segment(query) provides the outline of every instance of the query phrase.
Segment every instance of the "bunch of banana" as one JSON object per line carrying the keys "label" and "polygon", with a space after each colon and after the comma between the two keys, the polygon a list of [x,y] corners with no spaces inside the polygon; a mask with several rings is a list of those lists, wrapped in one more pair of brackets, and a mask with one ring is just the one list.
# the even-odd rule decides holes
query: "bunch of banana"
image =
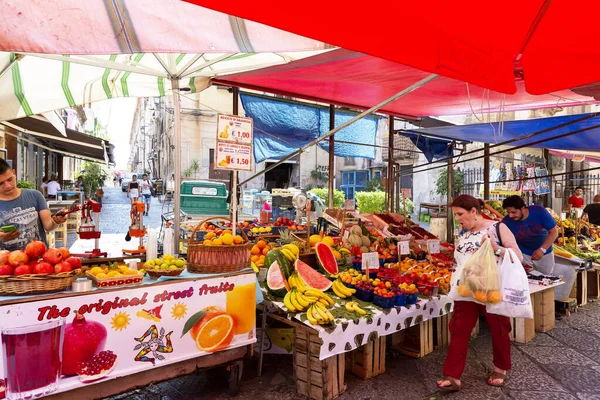
{"label": "bunch of banana", "polygon": [[334,318],[330,311],[320,302],[316,302],[308,308],[306,313],[308,321],[313,325],[322,325],[327,324],[334,321]]}
{"label": "bunch of banana", "polygon": [[299,247],[294,244],[284,244],[280,249],[280,250],[287,260],[293,263],[298,259],[299,255]]}
{"label": "bunch of banana", "polygon": [[301,278],[295,270],[290,277],[288,279],[288,283],[290,287],[291,288],[296,287],[299,292],[304,293],[309,287],[304,280]]}
{"label": "bunch of banana", "polygon": [[338,297],[343,298],[347,298],[352,296],[356,291],[355,289],[351,289],[345,286],[340,279],[336,279],[332,284],[332,288],[334,292]]}
{"label": "bunch of banana", "polygon": [[297,287],[293,287],[284,297],[284,304],[290,312],[301,312],[308,309],[312,305],[318,303],[324,306],[333,305],[335,302],[321,291],[307,287],[304,293],[300,292]]}
{"label": "bunch of banana", "polygon": [[351,255],[351,251],[348,249],[344,247],[340,247],[338,251],[343,257],[347,257],[347,256]]}
{"label": "bunch of banana", "polygon": [[347,302],[345,306],[346,310],[350,311],[351,312],[356,312],[360,314],[361,315],[366,315],[366,311],[360,308],[358,304],[358,302],[352,301],[351,302]]}

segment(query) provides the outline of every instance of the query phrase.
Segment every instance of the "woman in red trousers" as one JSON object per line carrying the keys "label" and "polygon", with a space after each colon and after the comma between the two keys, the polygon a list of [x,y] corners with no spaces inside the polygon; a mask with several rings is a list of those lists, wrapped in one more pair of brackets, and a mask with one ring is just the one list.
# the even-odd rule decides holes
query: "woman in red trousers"
{"label": "woman in red trousers", "polygon": [[491,243],[498,262],[503,258],[506,247],[512,249],[522,261],[522,255],[517,245],[515,238],[506,225],[483,218],[482,213],[484,205],[482,201],[468,195],[460,195],[452,202],[452,210],[456,220],[461,224],[461,230],[455,248],[455,271],[452,276],[450,296],[455,299],[453,313],[449,325],[451,337],[447,356],[444,366],[444,372],[445,378],[437,382],[438,387],[445,390],[456,391],[460,390],[462,386],[460,379],[465,367],[469,342],[472,331],[481,313],[485,315],[492,337],[494,370],[487,382],[493,386],[503,386],[506,379],[506,373],[511,367],[510,351],[511,345],[509,334],[511,329],[509,317],[486,313],[486,306],[458,295],[457,290],[464,265],[477,250],[485,240],[492,239]]}

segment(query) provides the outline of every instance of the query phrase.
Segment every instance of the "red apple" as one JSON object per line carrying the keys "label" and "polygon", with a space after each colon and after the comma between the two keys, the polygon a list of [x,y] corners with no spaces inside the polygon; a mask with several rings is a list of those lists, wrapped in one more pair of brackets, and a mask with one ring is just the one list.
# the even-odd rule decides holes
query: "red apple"
{"label": "red apple", "polygon": [[34,240],[28,244],[27,245],[25,249],[25,253],[32,259],[36,259],[36,260],[45,252],[47,248],[45,244],[40,241]]}
{"label": "red apple", "polygon": [[70,264],[73,269],[76,269],[81,268],[82,264],[81,259],[76,257],[69,257],[66,259],[64,259],[64,262],[66,262]]}
{"label": "red apple", "polygon": [[17,266],[14,270],[14,275],[16,276],[30,274],[32,273],[32,269],[30,265],[26,264],[24,264]]}
{"label": "red apple", "polygon": [[55,272],[55,268],[50,264],[46,262],[42,261],[43,262],[36,263],[36,264],[33,268],[33,273],[36,274],[51,274]]}
{"label": "red apple", "polygon": [[7,264],[3,264],[1,265],[0,266],[0,276],[7,275],[12,275],[13,273],[14,268],[11,265]]}
{"label": "red apple", "polygon": [[45,252],[44,253],[42,257],[45,262],[47,262],[51,264],[57,264],[61,262],[62,260],[62,254],[58,249],[54,248],[50,248]]}
{"label": "red apple", "polygon": [[66,260],[71,254],[69,250],[65,247],[62,247],[57,249],[62,255],[62,260]]}
{"label": "red apple", "polygon": [[72,270],[72,268],[70,264],[66,262],[59,262],[61,263],[57,263],[54,267],[54,272],[56,273],[71,272]]}
{"label": "red apple", "polygon": [[11,252],[8,257],[8,263],[15,267],[21,264],[25,264],[28,263],[29,259],[28,255],[24,252],[20,250],[16,250],[16,251]]}
{"label": "red apple", "polygon": [[10,251],[6,250],[0,250],[0,264],[8,264],[8,258],[10,254]]}

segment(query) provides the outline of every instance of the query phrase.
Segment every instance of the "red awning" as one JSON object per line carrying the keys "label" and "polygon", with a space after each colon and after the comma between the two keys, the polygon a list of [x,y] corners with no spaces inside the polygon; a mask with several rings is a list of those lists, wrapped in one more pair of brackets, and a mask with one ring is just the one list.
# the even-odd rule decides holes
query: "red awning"
{"label": "red awning", "polygon": [[281,4],[265,0],[246,2],[230,2],[219,0],[185,0],[201,6],[258,22],[348,49],[387,59],[422,70],[468,82],[503,93],[513,94],[519,90],[514,79],[516,60],[521,60],[528,93],[543,94],[600,81],[600,47],[597,42],[600,32],[597,19],[600,14],[600,2],[596,0],[512,0],[494,1],[466,0],[462,1],[432,0],[428,1],[406,0],[364,3],[312,0]]}
{"label": "red awning", "polygon": [[[393,62],[343,49],[338,49],[327,53],[278,66],[215,78],[213,82],[279,94],[359,109],[367,109],[425,77],[428,73]],[[516,82],[517,92],[513,95],[504,95],[453,79],[443,77],[439,77],[424,86],[384,107],[380,112],[411,118],[423,116],[434,116],[473,113],[478,114],[498,111],[502,108],[506,111],[540,108],[558,107],[596,103],[593,98],[576,94],[569,90],[565,90],[547,95],[536,96],[526,93],[522,80]]]}

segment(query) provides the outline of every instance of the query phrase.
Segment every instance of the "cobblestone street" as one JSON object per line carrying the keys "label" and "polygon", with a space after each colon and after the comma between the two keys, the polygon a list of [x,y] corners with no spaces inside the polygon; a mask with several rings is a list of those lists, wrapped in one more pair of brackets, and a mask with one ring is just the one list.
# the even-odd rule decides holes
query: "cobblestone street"
{"label": "cobblestone street", "polygon": [[[100,228],[102,233],[121,233],[126,234],[130,223],[129,213],[131,208],[129,199],[126,192],[122,192],[120,187],[104,187],[105,195],[103,199],[103,205],[100,218]],[[162,205],[159,201],[158,197],[153,197],[150,208],[149,215],[144,217],[144,224],[150,228],[159,228],[161,223],[161,209]]]}

